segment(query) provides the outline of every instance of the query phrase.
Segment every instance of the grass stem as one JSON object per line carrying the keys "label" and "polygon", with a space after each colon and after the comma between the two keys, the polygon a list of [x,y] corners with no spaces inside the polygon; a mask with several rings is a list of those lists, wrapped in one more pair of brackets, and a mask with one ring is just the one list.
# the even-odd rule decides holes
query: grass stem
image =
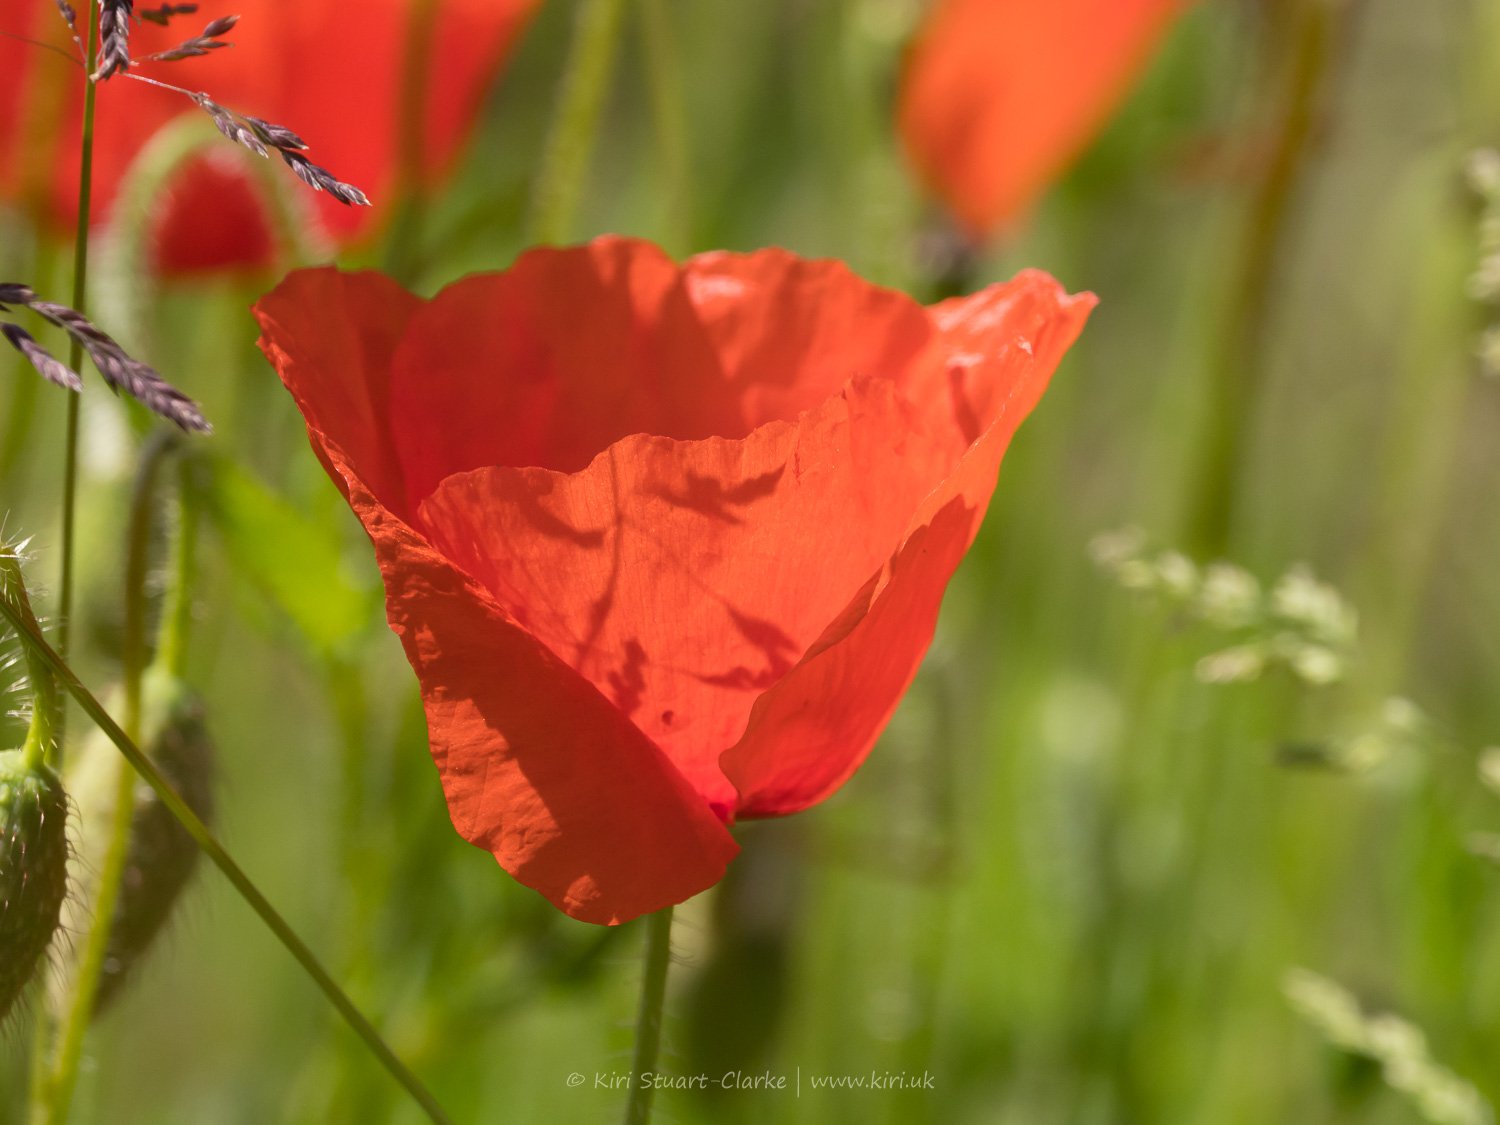
{"label": "grass stem", "polygon": [[1205,560],[1225,557],[1231,550],[1237,515],[1237,487],[1246,477],[1244,461],[1264,378],[1265,345],[1279,257],[1290,215],[1326,102],[1327,77],[1341,13],[1332,0],[1312,0],[1281,15],[1288,22],[1284,86],[1277,94],[1280,118],[1272,150],[1253,193],[1244,221],[1234,304],[1211,359],[1209,408],[1188,516],[1188,552]]}
{"label": "grass stem", "polygon": [[[71,300],[72,308],[82,313],[86,311],[86,299],[92,193],[93,148],[97,83],[91,78],[98,66],[99,4],[91,2],[87,5],[89,14],[85,45],[85,87],[81,139],[81,158],[78,189],[78,211],[75,231],[73,280]],[[73,597],[80,395],[68,395],[64,447],[62,521],[57,635],[59,651],[65,661],[70,653]],[[67,710],[61,708],[57,717],[55,753],[60,764]],[[81,369],[83,350],[81,342],[76,337],[71,341],[69,365],[75,372]]]}

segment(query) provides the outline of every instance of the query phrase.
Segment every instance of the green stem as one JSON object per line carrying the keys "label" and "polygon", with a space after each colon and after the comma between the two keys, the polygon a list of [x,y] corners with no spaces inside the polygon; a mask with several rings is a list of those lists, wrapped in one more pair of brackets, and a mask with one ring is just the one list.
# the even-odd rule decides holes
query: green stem
{"label": "green stem", "polygon": [[645,1125],[650,1121],[653,1089],[642,1082],[642,1077],[655,1069],[660,1043],[666,982],[671,952],[671,932],[673,908],[668,907],[650,916],[648,922],[644,975],[636,1027],[632,1079],[625,1120],[628,1125]]}
{"label": "green stem", "polygon": [[[127,859],[134,808],[135,774],[121,763],[115,790],[111,826],[92,905],[93,921],[82,951],[76,976],[70,981],[70,999],[61,1027],[55,1062],[45,1092],[43,1121],[60,1125],[68,1118],[84,1044],[106,959]],[[142,679],[146,662],[146,591],[156,483],[161,462],[176,444],[172,433],[159,429],[144,449],[134,484],[127,532],[122,659],[125,734],[138,745],[141,740]]]}
{"label": "green stem", "polygon": [[[86,37],[85,88],[81,140],[81,159],[78,190],[78,208],[74,247],[74,273],[71,299],[72,307],[80,312],[85,310],[91,205],[96,86],[92,76],[97,69],[98,51],[99,5],[90,1]],[[60,580],[57,638],[60,652],[65,660],[70,652],[74,577],[75,530],[80,396],[69,395],[64,450]],[[55,752],[60,766],[66,716],[65,707],[57,715]],[[81,369],[83,350],[80,342],[75,339],[71,342],[69,366],[76,371]]]}
{"label": "green stem", "polygon": [[193,469],[192,459],[184,457],[178,461],[178,518],[171,565],[172,579],[167,591],[158,630],[155,661],[175,678],[181,678],[186,668],[186,644],[192,620],[192,584],[196,569],[198,508],[194,490],[189,479]]}
{"label": "green stem", "polygon": [[124,695],[125,730],[135,740],[140,741],[141,686],[148,655],[146,615],[149,559],[157,496],[158,473],[164,459],[175,451],[178,441],[176,432],[158,428],[147,441],[142,451],[132,494],[127,532],[122,639],[122,676]]}
{"label": "green stem", "polygon": [[[1278,250],[1318,118],[1338,15],[1331,0],[1306,0],[1291,48],[1284,90],[1280,93],[1281,115],[1275,147],[1254,193],[1245,219],[1235,303],[1225,330],[1217,334],[1222,346],[1213,358],[1208,409],[1194,496],[1189,503],[1188,553],[1207,559],[1222,557],[1229,551],[1235,522],[1236,485],[1240,478],[1264,368],[1265,344]],[[1282,18],[1298,18],[1294,7]]]}
{"label": "green stem", "polygon": [[0,615],[15,629],[23,645],[43,661],[84,712],[116,746],[135,771],[156,791],[162,802],[301,967],[388,1072],[407,1091],[433,1122],[448,1125],[449,1119],[428,1089],[398,1058],[317,959],[210,831],[82,682],[36,627],[28,622],[9,598],[0,597]]}
{"label": "green stem", "polygon": [[623,11],[623,0],[579,0],[573,37],[567,58],[558,105],[548,136],[524,234],[525,244],[558,244],[568,240],[581,193],[589,158],[596,138],[613,69]]}
{"label": "green stem", "polygon": [[689,140],[682,93],[683,85],[677,48],[665,0],[639,0],[638,9],[648,89],[663,171],[661,179],[664,187],[662,196],[669,249],[679,252],[688,251],[692,231]]}
{"label": "green stem", "polygon": [[[62,1125],[68,1120],[86,1033],[89,1026],[106,956],[128,855],[134,800],[135,775],[121,764],[116,780],[108,841],[93,902],[94,919],[83,948],[76,976],[70,981],[67,1006],[59,1028],[55,1055],[41,1089],[42,1095],[36,1119],[49,1125]],[[130,714],[127,708],[126,723],[139,725],[139,716]]]}

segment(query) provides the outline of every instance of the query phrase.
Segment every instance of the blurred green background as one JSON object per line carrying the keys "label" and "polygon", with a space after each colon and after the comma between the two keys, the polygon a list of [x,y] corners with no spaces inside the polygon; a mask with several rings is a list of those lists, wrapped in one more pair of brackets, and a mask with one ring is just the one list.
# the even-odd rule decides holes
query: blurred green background
{"label": "blurred green background", "polygon": [[[1473,150],[1500,143],[1500,5],[1491,0],[1219,0],[1191,7],[1109,128],[1024,227],[967,256],[905,168],[891,121],[902,50],[921,8],[914,0],[660,0],[667,37],[643,36],[637,4],[627,5],[607,115],[570,239],[612,230],[655,238],[674,253],[780,244],[929,299],[1037,266],[1101,297],[1098,311],[1008,455],[985,529],[949,592],[936,644],[909,697],[866,767],[830,802],[793,820],[743,826],[744,851],[724,885],[678,911],[663,1071],[796,1075],[796,1091],[663,1092],[663,1121],[1071,1123],[1487,1121],[1500,1098],[1500,903],[1488,832],[1500,832],[1500,797],[1481,778],[1484,747],[1500,745],[1500,384],[1476,354],[1497,309],[1473,298],[1486,204],[1464,173]],[[256,350],[247,306],[270,279],[144,291],[145,281],[103,262],[90,308],[201,403],[218,429],[189,474],[205,516],[192,668],[220,749],[220,834],[460,1122],[614,1119],[625,1097],[593,1079],[628,1071],[641,927],[602,930],[564,918],[453,833],[427,752],[415,682],[384,622],[369,544],[308,450],[298,413]],[[407,1122],[420,1118],[216,873],[202,870],[167,938],[90,1039],[75,1119],[82,1122]],[[567,49],[574,5],[548,1],[499,80],[461,172],[426,215],[406,275],[421,292],[515,256]],[[139,421],[95,387],[85,398],[78,664],[97,688],[116,676],[122,529]],[[55,574],[62,399],[5,359],[0,495],[8,535],[32,534],[41,606]],[[68,256],[11,215],[0,229],[0,272],[65,293]],[[0,1123],[21,1122],[27,1019],[0,1030]],[[814,1090],[812,1075],[931,1074],[929,1090]],[[1339,982],[1369,1019],[1356,1017],[1298,969]],[[340,261],[379,265],[389,249],[377,241]]]}

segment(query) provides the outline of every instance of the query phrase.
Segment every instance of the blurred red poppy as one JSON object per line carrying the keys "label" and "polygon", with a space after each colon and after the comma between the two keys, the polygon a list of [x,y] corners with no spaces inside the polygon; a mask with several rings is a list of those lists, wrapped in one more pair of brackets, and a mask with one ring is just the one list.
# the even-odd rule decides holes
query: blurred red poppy
{"label": "blurred red poppy", "polygon": [[431,744],[457,830],[573,917],[610,924],[680,901],[717,882],[736,848],[726,827],[737,818],[790,814],[825,799],[858,768],[907,687],[930,641],[944,587],[978,529],[1009,436],[1035,403],[1094,302],[1038,272],[929,308],[860,280],[837,261],[804,261],[782,251],[704,254],[678,266],[649,243],[610,237],[580,248],[531,250],[507,272],[466,278],[424,302],[378,274],[297,271],[257,304],[263,348],[303,411],[312,445],[370,534],[386,585],[388,617],[421,681]]}
{"label": "blurred red poppy", "polygon": [[[389,197],[404,153],[410,153],[425,185],[435,183],[451,166],[503,57],[541,0],[439,0],[424,113],[415,130],[406,129],[401,107],[403,66],[417,0],[366,0],[355,8],[334,0],[238,0],[234,3],[200,4],[200,13],[175,17],[168,28],[145,22],[133,25],[129,45],[137,60],[196,35],[211,18],[236,11],[243,18],[225,39],[234,45],[201,57],[166,63],[140,63],[138,72],[209,96],[230,109],[290,127],[309,143],[308,157],[366,192],[378,207],[351,209],[309,191],[323,225],[338,239],[354,238],[380,219],[378,205]],[[82,69],[69,61],[79,55],[53,3],[36,0],[0,12],[0,31],[52,43],[62,54],[0,35],[0,201],[32,206],[60,231],[70,231],[76,216]],[[94,181],[94,214],[106,218],[122,176],[150,137],[168,122],[186,115],[209,119],[184,96],[118,76],[101,85],[97,102]],[[238,210],[194,207],[197,191],[174,193],[169,184],[162,247],[198,248],[181,259],[165,253],[156,264],[168,272],[201,270],[206,264],[245,265],[263,253],[259,238],[237,226]],[[218,164],[219,177],[235,176],[240,193],[261,191],[243,162],[258,159],[222,141],[230,155]],[[169,207],[176,198],[190,204],[178,216]],[[216,248],[220,261],[205,264],[206,247]]]}
{"label": "blurred red poppy", "polygon": [[275,238],[265,202],[253,178],[245,172],[241,155],[228,148],[208,150],[189,158],[168,183],[163,194],[152,203],[147,232],[147,264],[155,276],[182,277],[228,269],[258,270],[271,268],[276,258]]}
{"label": "blurred red poppy", "polygon": [[982,236],[1024,212],[1101,128],[1187,0],[938,0],[916,41],[904,78],[899,110],[900,129],[911,158],[930,188],[945,201],[971,233]]}

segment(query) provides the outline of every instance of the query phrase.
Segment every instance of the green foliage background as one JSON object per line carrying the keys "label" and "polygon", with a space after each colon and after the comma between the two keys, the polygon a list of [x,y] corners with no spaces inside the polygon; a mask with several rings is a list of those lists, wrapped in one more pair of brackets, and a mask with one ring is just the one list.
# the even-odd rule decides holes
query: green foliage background
{"label": "green foliage background", "polygon": [[[1191,8],[1120,115],[1029,223],[969,264],[971,288],[1035,265],[1102,299],[1090,326],[1008,455],[987,525],[950,591],[932,657],[871,761],[835,799],[799,819],[744,827],[745,853],[722,888],[679,911],[663,1071],[799,1075],[795,1092],[663,1093],[662,1118],[675,1121],[1117,1123],[1406,1122],[1424,1118],[1374,1064],[1325,1043],[1282,994],[1289,969],[1311,968],[1422,1028],[1435,1057],[1500,1105],[1500,874],[1471,848],[1473,833],[1500,829],[1500,801],[1477,778],[1480,749],[1500,743],[1500,380],[1482,375],[1475,351],[1489,311],[1470,297],[1482,207],[1463,177],[1469,151],[1500,142],[1500,7],[1492,0],[1215,0]],[[271,279],[142,293],[127,265],[104,263],[92,307],[202,404],[217,428],[191,478],[206,521],[192,668],[221,751],[221,836],[460,1121],[590,1121],[617,1117],[624,1095],[593,1080],[627,1071],[640,930],[604,931],[563,918],[453,834],[428,757],[415,684],[383,619],[369,545],[311,455],[293,404],[256,351],[246,306]],[[610,230],[653,237],[675,253],[781,244],[932,299],[949,236],[906,172],[892,129],[892,99],[913,0],[662,0],[666,40],[642,37],[638,4],[629,4],[609,106],[572,239]],[[213,871],[204,870],[165,945],[91,1037],[79,1122],[417,1121],[415,1113]],[[1340,684],[1315,687],[1275,669],[1250,684],[1200,683],[1195,663],[1229,642],[1167,599],[1131,594],[1088,558],[1093,537],[1126,524],[1209,562],[1205,542],[1268,585],[1302,562],[1359,611],[1359,637]],[[407,275],[422,292],[515,256],[567,49],[573,4],[552,0],[516,51],[454,185],[424,213]],[[139,421],[94,387],[85,402],[79,666],[100,687],[115,675],[123,514]],[[1,359],[0,500],[10,534],[34,534],[40,605],[54,574],[62,402],[13,361]],[[1302,18],[1324,15],[1332,34],[1309,96],[1310,130],[1268,223],[1263,198]],[[67,257],[12,216],[0,228],[0,271],[64,293]],[[1339,748],[1373,729],[1388,696],[1412,699],[1429,722],[1367,769],[1340,769]],[[0,1031],[0,1123],[20,1122],[25,1021]],[[930,1073],[933,1090],[813,1091],[812,1074]],[[1227,534],[1203,535],[1204,467],[1228,447],[1234,472],[1213,500]],[[391,249],[377,242],[344,260],[379,265]]]}

